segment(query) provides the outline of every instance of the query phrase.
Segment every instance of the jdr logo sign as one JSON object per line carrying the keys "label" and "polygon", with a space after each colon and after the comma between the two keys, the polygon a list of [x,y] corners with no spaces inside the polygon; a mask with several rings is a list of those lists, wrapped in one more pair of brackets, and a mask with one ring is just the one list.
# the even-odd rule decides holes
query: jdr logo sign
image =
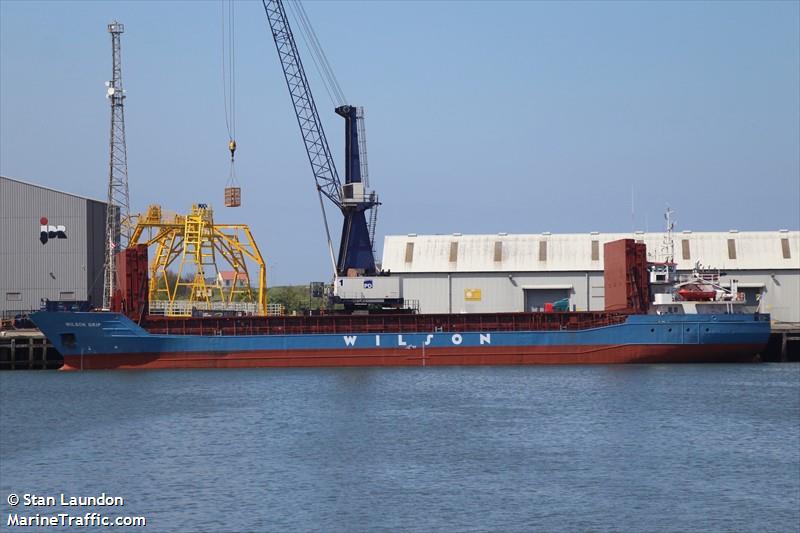
{"label": "jdr logo sign", "polygon": [[40,240],[43,245],[47,243],[49,239],[65,239],[67,238],[65,225],[49,225],[47,217],[41,217],[40,222]]}

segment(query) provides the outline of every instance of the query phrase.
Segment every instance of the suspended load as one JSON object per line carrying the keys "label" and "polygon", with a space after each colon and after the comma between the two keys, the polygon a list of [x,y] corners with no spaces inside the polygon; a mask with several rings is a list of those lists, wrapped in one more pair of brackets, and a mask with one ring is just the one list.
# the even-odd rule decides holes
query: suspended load
{"label": "suspended load", "polygon": [[239,207],[241,204],[241,187],[225,187],[225,207]]}
{"label": "suspended load", "polygon": [[234,162],[234,155],[236,148],[236,143],[234,139],[231,139],[228,144],[231,155],[231,160],[229,177],[224,192],[224,203],[226,207],[239,207],[241,204],[241,189],[238,185],[236,178]]}

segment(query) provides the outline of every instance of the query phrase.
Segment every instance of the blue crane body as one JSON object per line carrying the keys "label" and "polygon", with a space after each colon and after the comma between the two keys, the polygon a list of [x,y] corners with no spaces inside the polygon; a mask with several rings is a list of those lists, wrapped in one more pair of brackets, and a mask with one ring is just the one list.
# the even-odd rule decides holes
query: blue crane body
{"label": "blue crane body", "polygon": [[345,118],[345,182],[341,209],[344,216],[337,266],[338,275],[346,275],[349,268],[363,274],[374,275],[376,270],[373,249],[373,237],[367,223],[366,210],[376,207],[377,199],[374,194],[359,193],[364,187],[356,187],[351,184],[364,184],[361,173],[362,165],[360,149],[357,107],[352,106],[341,106],[336,108],[336,113]]}

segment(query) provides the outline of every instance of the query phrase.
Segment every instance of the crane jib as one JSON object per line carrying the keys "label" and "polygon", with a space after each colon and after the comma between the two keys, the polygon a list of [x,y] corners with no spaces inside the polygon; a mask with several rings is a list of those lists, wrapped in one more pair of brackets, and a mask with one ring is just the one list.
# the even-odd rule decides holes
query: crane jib
{"label": "crane jib", "polygon": [[337,205],[341,207],[341,184],[322,125],[297,48],[293,35],[289,26],[288,19],[282,2],[273,0],[262,0],[283,69],[284,76],[290,94],[309,160],[319,191]]}
{"label": "crane jib", "polygon": [[[319,194],[328,198],[340,209],[344,217],[338,260],[335,265],[336,274],[345,275],[352,270],[370,275],[376,272],[373,248],[375,211],[368,225],[365,212],[376,208],[379,204],[376,194],[366,192],[366,152],[363,125],[363,109],[345,105],[337,107],[335,112],[345,118],[346,142],[346,162],[345,185],[341,183],[322,124],[297,47],[282,0],[262,0],[269,23],[303,140]],[[330,248],[332,248],[330,234],[326,223],[326,231]],[[323,206],[323,219],[326,220]]]}

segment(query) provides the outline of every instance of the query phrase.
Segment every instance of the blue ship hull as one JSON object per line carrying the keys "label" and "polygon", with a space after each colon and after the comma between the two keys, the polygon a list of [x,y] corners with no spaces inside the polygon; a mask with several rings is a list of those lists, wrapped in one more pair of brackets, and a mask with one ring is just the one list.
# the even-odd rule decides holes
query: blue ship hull
{"label": "blue ship hull", "polygon": [[770,333],[769,316],[762,314],[630,315],[619,324],[575,330],[471,331],[422,331],[399,333],[276,334],[260,335],[197,335],[151,334],[121,314],[106,312],[39,312],[32,315],[32,319],[65,359],[64,369],[135,368],[189,368],[331,366],[395,366],[543,364],[590,364],[676,362],[751,361],[766,346]]}

